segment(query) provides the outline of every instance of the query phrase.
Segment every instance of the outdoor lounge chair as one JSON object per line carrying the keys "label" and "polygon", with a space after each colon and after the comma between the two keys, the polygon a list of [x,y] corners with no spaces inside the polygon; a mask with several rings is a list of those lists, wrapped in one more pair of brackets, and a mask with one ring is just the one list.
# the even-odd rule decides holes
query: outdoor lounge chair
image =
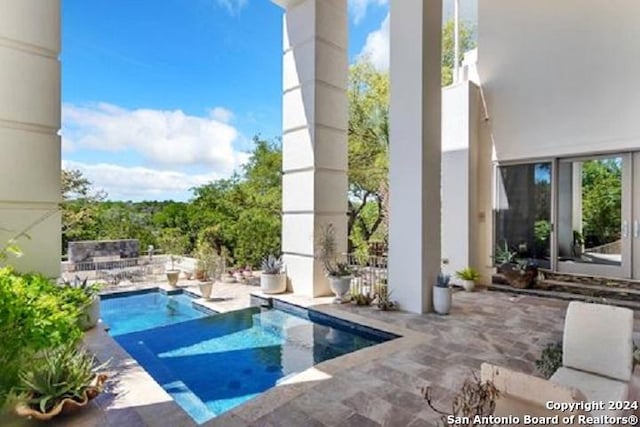
{"label": "outdoor lounge chair", "polygon": [[[627,400],[629,395],[629,383],[631,379],[633,367],[633,314],[632,310],[608,305],[575,302],[571,302],[567,309],[563,339],[563,355],[562,366],[550,378],[551,382],[580,390],[587,401],[606,402]],[[606,407],[602,410],[591,411],[591,415],[600,416],[604,415],[615,416],[623,415],[623,410],[611,411]]]}

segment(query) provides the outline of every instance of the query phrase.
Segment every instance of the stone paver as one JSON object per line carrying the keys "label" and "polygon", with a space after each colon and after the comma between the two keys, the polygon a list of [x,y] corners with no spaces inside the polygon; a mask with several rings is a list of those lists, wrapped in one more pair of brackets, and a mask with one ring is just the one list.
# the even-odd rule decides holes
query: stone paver
{"label": "stone paver", "polygon": [[[547,344],[561,339],[566,302],[545,298],[482,291],[470,293],[455,292],[452,313],[446,317],[433,314],[418,315],[402,312],[382,312],[372,307],[328,304],[329,298],[315,300],[291,295],[279,296],[282,300],[362,324],[399,334],[401,338],[321,363],[300,375],[246,403],[204,424],[210,426],[426,426],[437,423],[439,415],[429,409],[422,397],[421,389],[426,386],[432,387],[436,405],[443,410],[449,410],[452,397],[466,378],[478,372],[482,362],[486,361],[528,373],[535,373],[534,361]],[[150,378],[122,350],[110,343],[108,336],[91,345],[102,355],[115,355],[123,370],[118,392],[133,396],[130,400],[116,396],[119,404],[100,399],[92,419],[107,423],[101,425],[136,426],[194,425],[180,408],[148,382]],[[249,303],[249,294],[257,289],[251,286],[223,284],[214,289],[214,296],[226,296],[224,300],[205,303],[213,310],[222,311],[246,307]],[[142,394],[157,402],[138,407],[134,397]],[[70,419],[67,425],[98,425],[93,421],[82,424]],[[640,377],[637,373],[633,380],[640,385]],[[125,367],[136,374],[127,375]],[[636,331],[640,330],[636,315]]]}

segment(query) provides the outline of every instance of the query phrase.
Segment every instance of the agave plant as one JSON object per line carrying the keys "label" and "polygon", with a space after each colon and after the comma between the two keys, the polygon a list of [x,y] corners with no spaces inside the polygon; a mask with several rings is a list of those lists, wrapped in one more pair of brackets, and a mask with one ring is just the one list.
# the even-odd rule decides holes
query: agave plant
{"label": "agave plant", "polygon": [[68,398],[78,401],[84,400],[86,391],[91,388],[96,377],[96,371],[104,368],[106,363],[96,366],[95,357],[71,345],[64,345],[57,348],[45,350],[38,359],[21,370],[19,374],[20,384],[16,389],[25,397],[27,406],[38,410],[43,413],[50,411],[64,399]]}
{"label": "agave plant", "polygon": [[263,259],[261,265],[261,269],[264,274],[278,274],[282,272],[283,263],[281,259],[272,255],[270,255]]}

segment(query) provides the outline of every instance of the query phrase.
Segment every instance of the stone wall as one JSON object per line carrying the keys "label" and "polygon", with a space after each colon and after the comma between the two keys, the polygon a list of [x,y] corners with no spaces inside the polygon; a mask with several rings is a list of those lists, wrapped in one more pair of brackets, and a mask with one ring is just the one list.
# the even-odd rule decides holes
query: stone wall
{"label": "stone wall", "polygon": [[68,253],[69,261],[73,263],[93,262],[95,257],[120,257],[121,259],[132,258],[138,258],[140,255],[140,245],[138,240],[131,239],[129,240],[113,240],[91,241],[83,241],[69,242],[68,249]]}

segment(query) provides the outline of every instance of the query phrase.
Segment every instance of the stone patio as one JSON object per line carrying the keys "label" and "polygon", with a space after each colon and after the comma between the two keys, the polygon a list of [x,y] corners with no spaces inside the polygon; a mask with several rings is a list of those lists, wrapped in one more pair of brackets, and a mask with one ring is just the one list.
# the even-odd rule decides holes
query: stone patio
{"label": "stone patio", "polygon": [[[314,310],[401,335],[401,338],[321,363],[237,408],[209,421],[205,426],[403,426],[434,426],[439,416],[429,409],[421,394],[421,387],[432,386],[438,408],[448,410],[453,395],[465,379],[478,372],[481,363],[485,361],[530,373],[534,373],[534,362],[547,344],[561,339],[566,301],[528,296],[514,296],[505,293],[482,291],[472,293],[455,292],[452,312],[448,317],[433,314],[417,315],[401,312],[382,312],[372,307],[327,304],[331,298],[311,299],[288,295],[278,296],[281,300],[301,306],[313,306]],[[194,426],[193,421],[140,366],[125,353],[103,330],[93,330],[87,337],[87,345],[102,358],[111,358],[114,378],[110,390],[94,401],[88,410],[52,424],[58,426]],[[250,293],[261,296],[254,286],[219,285],[213,293],[221,299],[205,305],[218,311],[226,311],[249,306]],[[637,315],[635,331],[640,330]],[[640,378],[637,372],[633,382]]]}

